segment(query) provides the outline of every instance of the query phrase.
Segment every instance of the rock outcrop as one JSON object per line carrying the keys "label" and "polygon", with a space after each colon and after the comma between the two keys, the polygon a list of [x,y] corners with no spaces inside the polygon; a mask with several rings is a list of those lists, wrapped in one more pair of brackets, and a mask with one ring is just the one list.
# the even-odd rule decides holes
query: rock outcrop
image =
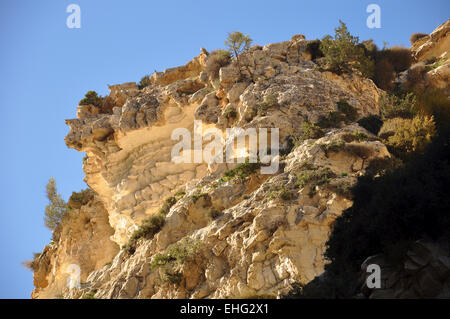
{"label": "rock outcrop", "polygon": [[[87,153],[83,165],[86,183],[98,194],[93,201],[79,209],[79,213],[62,231],[59,241],[47,246],[39,258],[39,266],[35,273],[35,298],[57,297],[74,298],[86,297],[105,298],[213,298],[276,297],[287,292],[294,282],[307,283],[325,270],[323,252],[334,221],[352,202],[349,189],[367,169],[373,160],[388,159],[390,154],[378,138],[356,124],[357,119],[379,113],[378,98],[382,92],[372,82],[356,73],[339,75],[319,70],[308,51],[308,41],[301,35],[296,35],[289,41],[254,47],[240,57],[243,69],[235,61],[221,68],[217,80],[209,75],[205,65],[210,56],[206,50],[183,66],[156,73],[149,77],[147,87],[139,88],[134,82],[111,86],[107,109],[98,110],[91,106],[79,106],[76,119],[66,120],[71,129],[65,140],[68,147]],[[225,172],[236,167],[237,163],[174,163],[171,153],[177,141],[172,139],[174,130],[180,127],[201,135],[209,128],[216,128],[225,135],[225,147],[235,144],[231,136],[226,136],[226,127],[247,129],[254,128],[279,128],[279,139],[283,153],[278,156],[279,170],[273,174],[260,174],[259,169],[233,178],[223,178]],[[178,193],[178,200],[166,214],[164,224],[154,237],[138,239],[135,251],[122,249],[144,220],[157,214],[166,199]],[[302,122],[317,123],[325,120],[334,121],[321,137],[305,138],[292,145],[293,138],[307,134]],[[68,289],[64,266],[77,263],[81,270],[81,287]],[[248,156],[248,147],[231,146],[235,160]],[[346,103],[353,113],[348,115],[337,106]],[[194,120],[202,120],[202,130],[194,132]],[[338,119],[329,117],[338,114]]]}
{"label": "rock outcrop", "polygon": [[411,48],[411,50],[416,61],[418,62],[435,57],[436,58],[449,51],[450,51],[450,19],[444,23],[437,27],[432,33],[427,36],[421,38],[414,42]]}
{"label": "rock outcrop", "polygon": [[103,204],[98,198],[94,198],[86,204],[77,209],[73,209],[69,215],[56,231],[53,242],[45,248],[35,262],[34,284],[35,288],[32,294],[32,298],[61,298],[70,292],[68,282],[76,276],[82,286],[91,272],[102,267],[113,259],[119,251],[119,246],[109,239],[114,232],[109,223],[108,213]]}

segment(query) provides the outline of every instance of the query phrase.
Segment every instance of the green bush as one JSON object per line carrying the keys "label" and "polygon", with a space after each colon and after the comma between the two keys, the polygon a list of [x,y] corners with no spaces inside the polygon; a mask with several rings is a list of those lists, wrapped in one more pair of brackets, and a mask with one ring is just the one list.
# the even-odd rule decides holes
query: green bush
{"label": "green bush", "polygon": [[95,297],[96,291],[91,291],[89,292],[84,294],[81,299],[96,299]]}
{"label": "green bush", "polygon": [[226,182],[235,179],[245,180],[248,176],[255,173],[260,166],[260,163],[250,163],[248,159],[247,159],[245,163],[241,163],[237,165],[232,169],[229,170],[225,172],[223,178],[220,179],[220,182]]}
{"label": "green bush", "polygon": [[45,215],[44,220],[45,226],[52,230],[56,229],[58,225],[60,225],[64,218],[70,213],[70,209],[67,204],[63,199],[61,195],[57,193],[56,182],[54,178],[50,178],[48,183],[46,186],[46,192],[47,198],[49,202],[45,209]]}
{"label": "green bush", "polygon": [[103,101],[102,97],[98,96],[97,92],[93,91],[89,91],[85,94],[85,98],[82,99],[79,103],[79,105],[93,105],[99,107],[101,107],[103,103]]}
{"label": "green bush", "polygon": [[363,47],[358,46],[359,38],[351,35],[348,31],[345,23],[340,20],[340,26],[336,28],[334,38],[329,35],[323,38],[320,44],[320,50],[323,52],[326,65],[329,70],[337,73],[350,72],[353,66],[362,72],[364,76],[369,77],[373,74],[374,64],[370,58],[365,56]]}
{"label": "green bush", "polygon": [[253,40],[251,39],[249,35],[245,35],[239,31],[235,31],[229,34],[225,42],[225,45],[228,49],[229,55],[236,58],[236,60],[241,78],[243,78],[242,67],[249,73],[250,77],[254,76],[253,75],[248,65],[244,65],[241,60],[240,55],[248,51],[250,48]]}
{"label": "green bush", "polygon": [[345,140],[344,140],[341,138],[333,138],[329,143],[323,144],[319,144],[319,145],[325,153],[326,157],[327,156],[331,153],[335,153],[338,152],[344,148],[346,144]]}
{"label": "green bush", "polygon": [[288,190],[284,187],[283,186],[280,192],[279,196],[282,200],[287,201],[291,200],[293,198],[293,194]]}
{"label": "green bush", "polygon": [[138,84],[138,88],[141,89],[145,88],[145,87],[150,85],[151,83],[151,76],[149,75],[145,75],[145,76],[141,78],[140,82]]}
{"label": "green bush", "polygon": [[318,139],[324,136],[324,132],[320,127],[305,121],[306,122],[302,122],[302,134],[299,140],[296,142],[296,146],[304,141],[308,139]]}
{"label": "green bush", "polygon": [[331,178],[337,177],[329,168],[316,168],[306,167],[306,169],[302,169],[297,175],[297,179],[296,186],[301,189],[310,184],[310,189],[309,196],[313,196],[315,194],[315,190],[317,186],[321,186],[329,183]]}
{"label": "green bush", "polygon": [[416,90],[415,93],[416,98],[415,109],[417,114],[422,115],[433,116],[436,124],[437,129],[440,131],[446,127],[450,121],[450,100],[445,92],[437,89],[428,88],[425,90]]}
{"label": "green bush", "polygon": [[185,195],[183,190],[179,194],[177,191],[178,197],[173,196],[166,199],[163,204],[158,213],[144,220],[140,226],[133,232],[127,244],[123,245],[123,249],[130,254],[134,253],[136,249],[137,243],[140,238],[150,239],[154,237],[161,229],[164,225],[166,216],[172,206],[176,203],[178,199]]}
{"label": "green bush", "polygon": [[405,159],[416,153],[421,153],[436,134],[436,130],[433,117],[423,116],[417,116],[412,119],[403,120],[397,127],[394,134],[390,136],[384,141],[390,152],[402,159]]}
{"label": "green bush", "polygon": [[407,118],[412,118],[415,114],[415,110],[416,98],[413,93],[408,93],[402,97],[390,94],[384,94],[380,96],[379,103],[383,119],[396,118],[394,117]]}
{"label": "green bush", "polygon": [[153,258],[150,264],[150,269],[154,270],[155,269],[168,265],[169,263],[179,265],[183,264],[195,255],[200,248],[200,242],[192,240],[184,239],[176,243],[171,245],[162,253],[156,254]]}
{"label": "green bush", "polygon": [[363,141],[367,141],[371,139],[367,136],[367,134],[360,132],[356,130],[355,129],[347,138],[345,137],[342,138],[346,141],[344,142],[351,142],[356,141],[360,142]]}

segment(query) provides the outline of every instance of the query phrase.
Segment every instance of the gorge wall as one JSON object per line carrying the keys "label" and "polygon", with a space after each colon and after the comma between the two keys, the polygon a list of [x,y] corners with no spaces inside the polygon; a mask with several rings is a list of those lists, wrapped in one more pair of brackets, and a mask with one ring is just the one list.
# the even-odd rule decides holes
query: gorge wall
{"label": "gorge wall", "polygon": [[[185,65],[152,74],[146,87],[140,89],[134,82],[110,86],[110,109],[101,109],[92,105],[79,105],[76,119],[66,120],[71,129],[65,139],[67,146],[86,153],[83,167],[86,182],[96,193],[94,198],[76,210],[75,216],[66,223],[57,239],[45,248],[38,260],[33,298],[221,298],[276,297],[288,292],[293,283],[307,283],[324,271],[324,251],[334,220],[353,203],[348,190],[373,162],[391,158],[386,146],[374,135],[357,124],[358,119],[380,113],[378,99],[382,91],[370,80],[356,73],[338,75],[320,70],[313,60],[307,45],[311,43],[301,35],[294,35],[290,41],[253,47],[241,57],[250,70],[239,71],[236,61],[221,68],[216,79],[207,70],[207,61],[213,55],[205,50]],[[186,128],[193,132],[194,120],[202,120],[204,132],[213,126],[225,133],[225,128],[279,128],[280,145],[285,152],[279,155],[280,166],[277,173],[266,175],[257,170],[239,178],[223,178],[225,172],[236,167],[237,163],[208,164],[204,163],[174,163],[171,159],[172,148],[178,141],[170,139],[175,128]],[[156,215],[167,198],[176,195],[177,202],[170,207],[161,230],[152,238],[140,238],[133,252],[123,249],[136,229],[149,217]],[[355,109],[356,114],[346,114],[332,127],[325,129],[323,136],[298,141],[293,148],[291,137],[302,135],[306,129],[302,122],[317,123],[333,112],[343,113],[337,106],[344,101]],[[66,269],[71,263],[80,266],[81,286],[70,290],[66,285],[70,274]],[[247,156],[248,148],[235,149],[235,159]]]}

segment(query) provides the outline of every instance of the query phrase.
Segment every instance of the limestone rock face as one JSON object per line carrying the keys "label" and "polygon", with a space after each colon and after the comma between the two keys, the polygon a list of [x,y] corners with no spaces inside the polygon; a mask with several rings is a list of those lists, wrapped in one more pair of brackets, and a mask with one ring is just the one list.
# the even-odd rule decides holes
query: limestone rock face
{"label": "limestone rock face", "polygon": [[[323,251],[334,221],[352,202],[347,190],[367,168],[372,160],[391,156],[385,146],[369,133],[354,122],[361,117],[379,113],[378,98],[381,92],[372,81],[355,74],[339,75],[319,71],[306,50],[308,41],[300,34],[287,41],[254,48],[240,57],[246,67],[239,67],[235,61],[221,68],[217,80],[211,79],[206,72],[206,62],[209,57],[206,50],[185,65],[153,74],[149,85],[139,90],[132,82],[110,87],[111,112],[78,111],[78,118],[65,121],[71,128],[65,139],[67,146],[86,153],[87,157],[83,164],[87,184],[97,192],[96,202],[102,215],[102,231],[87,231],[71,237],[63,231],[58,243],[48,246],[42,255],[35,276],[36,287],[32,297],[57,297],[76,298],[94,294],[96,298],[211,298],[264,296],[275,297],[288,291],[292,282],[306,283],[324,271]],[[225,128],[279,128],[280,146],[287,148],[289,136],[301,136],[303,132],[302,122],[316,123],[337,110],[340,101],[347,101],[356,111],[355,117],[336,123],[319,139],[304,141],[280,157],[280,168],[275,174],[265,175],[258,171],[243,178],[222,179],[224,171],[236,167],[235,163],[209,164],[205,162],[175,163],[171,156],[172,148],[179,141],[171,138],[175,128],[185,128],[193,133],[195,120],[202,120],[201,135],[209,128],[217,128],[225,134]],[[129,242],[130,236],[144,220],[157,212],[167,197],[175,194],[179,189],[186,192],[168,212],[162,229],[152,238],[141,238],[133,254],[117,248]],[[68,263],[80,263],[83,284],[80,289],[65,290],[64,265]],[[174,250],[179,254],[155,268],[152,262]],[[249,149],[235,149],[232,157],[243,158]],[[188,255],[179,253],[193,248],[196,253]],[[97,243],[110,248],[97,251]],[[83,251],[79,248],[82,242],[87,245]],[[82,223],[81,216],[72,223]],[[226,139],[226,146],[234,141]]]}
{"label": "limestone rock face", "polygon": [[411,48],[413,55],[417,62],[423,61],[430,58],[434,57],[436,58],[440,56],[444,53],[450,51],[450,19],[438,27],[429,35],[420,39],[413,44]]}
{"label": "limestone rock face", "polygon": [[45,248],[37,260],[37,264],[34,276],[34,282],[35,288],[32,294],[32,298],[55,298],[64,296],[70,292],[68,283],[73,276],[79,275],[79,282],[83,284],[91,272],[99,269],[112,260],[119,250],[119,246],[108,238],[114,233],[109,223],[108,213],[99,198],[95,198],[79,208],[72,211],[67,219],[56,231],[53,242]]}

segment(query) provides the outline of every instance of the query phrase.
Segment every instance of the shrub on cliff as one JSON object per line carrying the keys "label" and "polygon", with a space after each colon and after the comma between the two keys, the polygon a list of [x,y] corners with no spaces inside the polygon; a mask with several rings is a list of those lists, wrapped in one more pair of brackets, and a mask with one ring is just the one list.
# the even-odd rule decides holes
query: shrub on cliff
{"label": "shrub on cliff", "polygon": [[308,139],[318,139],[324,136],[324,131],[318,126],[305,121],[306,122],[302,122],[302,134],[300,138],[295,142],[295,146],[297,146],[304,141]]}
{"label": "shrub on cliff", "polygon": [[38,267],[38,259],[41,255],[41,253],[35,253],[37,252],[33,253],[33,259],[31,260],[27,260],[22,262],[21,264],[26,268],[32,271],[35,271]]}
{"label": "shrub on cliff", "polygon": [[79,208],[84,205],[86,205],[89,201],[93,199],[95,195],[95,191],[89,188],[86,189],[79,192],[72,192],[72,194],[69,199],[68,204],[71,208]]}
{"label": "shrub on cliff", "polygon": [[433,117],[425,116],[417,116],[412,119],[401,119],[397,126],[393,135],[388,137],[384,142],[391,153],[402,159],[405,159],[415,153],[421,153],[436,134],[436,129]]}
{"label": "shrub on cliff", "polygon": [[214,50],[216,51],[212,51],[208,57],[206,64],[206,72],[209,74],[210,78],[214,80],[218,78],[220,69],[221,68],[227,65],[231,62],[230,52],[226,50]]}
{"label": "shrub on cliff", "polygon": [[224,172],[224,176],[218,181],[222,183],[235,179],[244,180],[250,175],[256,172],[259,167],[260,167],[260,163],[250,163],[248,159],[246,159],[245,163],[241,163],[237,165],[232,169],[228,170]]}
{"label": "shrub on cliff", "polygon": [[384,94],[380,96],[379,103],[383,119],[396,118],[394,117],[408,118],[412,118],[415,114],[416,98],[413,93],[408,93],[403,96],[399,96],[391,94]]}
{"label": "shrub on cliff", "polygon": [[415,94],[416,98],[415,108],[418,114],[424,115],[433,116],[436,124],[437,129],[440,131],[446,128],[450,122],[450,100],[445,92],[437,89],[428,88],[425,90],[415,90]]}
{"label": "shrub on cliff", "polygon": [[85,94],[85,98],[82,99],[79,103],[79,105],[93,105],[99,107],[101,107],[103,103],[103,101],[102,97],[98,96],[97,92],[93,91],[89,91]]}
{"label": "shrub on cliff", "polygon": [[46,186],[46,195],[50,203],[45,207],[45,215],[44,220],[45,226],[52,230],[54,230],[70,212],[70,210],[66,202],[63,200],[61,195],[57,193],[56,182],[54,178],[50,178],[48,183]]}
{"label": "shrub on cliff", "polygon": [[138,84],[138,88],[141,89],[142,89],[151,84],[150,75],[145,75],[145,76],[141,78],[140,82]]}
{"label": "shrub on cliff", "polygon": [[175,194],[175,196],[172,196],[166,199],[163,204],[159,211],[154,215],[144,220],[140,226],[134,231],[129,240],[127,244],[122,247],[124,250],[130,254],[134,253],[136,249],[137,243],[140,238],[150,239],[154,237],[161,229],[164,225],[166,216],[170,209],[180,198],[184,196],[185,192],[181,191]]}
{"label": "shrub on cliff", "polygon": [[336,28],[334,37],[328,35],[321,40],[320,49],[323,52],[326,65],[329,70],[337,73],[350,72],[352,67],[355,67],[362,72],[363,75],[369,77],[372,75],[374,66],[373,62],[370,58],[366,56],[363,47],[358,46],[359,38],[351,35],[349,32],[345,23],[340,20],[340,26]]}
{"label": "shrub on cliff", "polygon": [[410,41],[411,45],[412,45],[420,39],[428,36],[428,34],[424,33],[413,33],[410,38]]}
{"label": "shrub on cliff", "polygon": [[251,46],[252,40],[249,35],[245,35],[239,31],[235,31],[229,34],[225,42],[225,46],[226,46],[231,57],[235,57],[236,59],[240,75],[243,76],[242,72],[242,68],[248,71],[249,75],[252,76],[252,73],[248,65],[244,65],[240,58],[240,54],[247,52]]}

